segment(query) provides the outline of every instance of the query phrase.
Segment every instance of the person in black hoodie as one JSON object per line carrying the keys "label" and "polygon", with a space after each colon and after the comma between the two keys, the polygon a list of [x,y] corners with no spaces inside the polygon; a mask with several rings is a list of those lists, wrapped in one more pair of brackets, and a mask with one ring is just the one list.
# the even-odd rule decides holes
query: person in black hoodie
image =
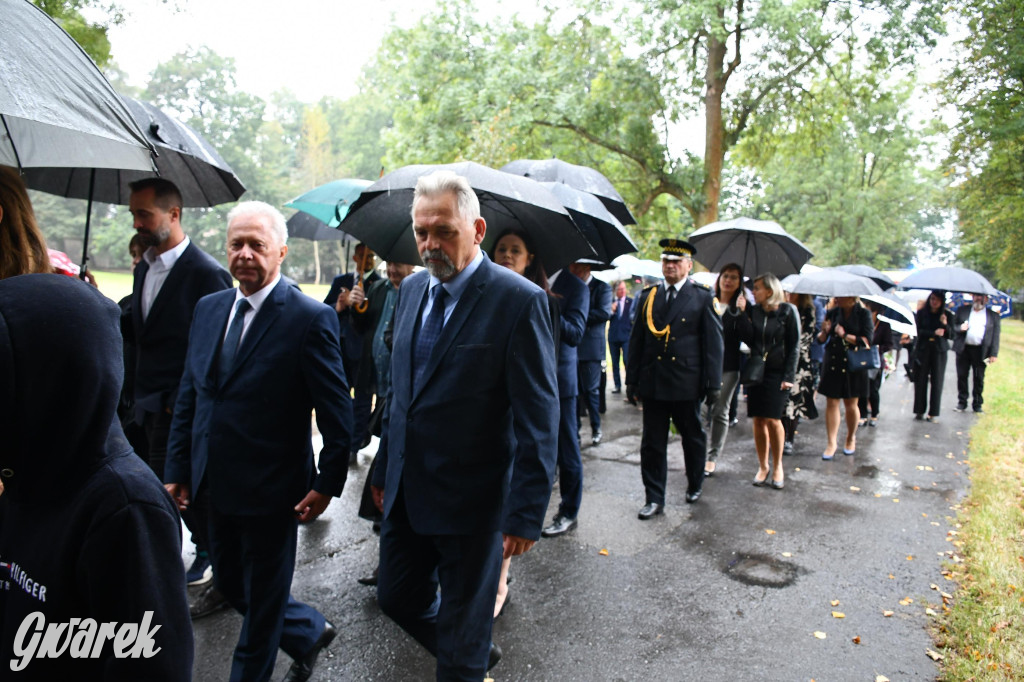
{"label": "person in black hoodie", "polygon": [[[29,680],[190,680],[194,645],[181,558],[181,529],[176,507],[151,469],[132,451],[115,416],[123,375],[118,307],[86,283],[64,276],[33,273],[0,281],[0,458],[0,667],[17,671],[15,678]],[[135,657],[118,657],[119,647],[113,635],[104,639],[103,630],[122,633]],[[63,625],[57,637],[46,640]]]}

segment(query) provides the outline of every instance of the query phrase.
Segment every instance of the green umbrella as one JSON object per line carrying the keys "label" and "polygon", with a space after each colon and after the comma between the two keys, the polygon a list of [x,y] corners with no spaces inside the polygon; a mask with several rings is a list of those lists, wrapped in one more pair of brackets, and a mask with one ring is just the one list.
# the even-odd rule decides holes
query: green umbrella
{"label": "green umbrella", "polygon": [[341,221],[346,215],[351,205],[372,182],[360,179],[339,179],[319,186],[297,197],[284,205],[311,215],[333,228],[337,228]]}

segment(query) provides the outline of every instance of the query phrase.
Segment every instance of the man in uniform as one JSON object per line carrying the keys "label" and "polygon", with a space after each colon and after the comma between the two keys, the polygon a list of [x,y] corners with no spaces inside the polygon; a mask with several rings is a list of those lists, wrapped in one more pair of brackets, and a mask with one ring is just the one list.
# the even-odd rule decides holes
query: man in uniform
{"label": "man in uniform", "polygon": [[682,239],[663,239],[659,243],[663,250],[661,260],[664,283],[645,289],[638,298],[637,318],[630,337],[626,379],[628,400],[643,400],[643,430],[641,446],[641,469],[647,502],[637,515],[643,521],[663,512],[667,477],[667,445],[670,419],[681,435],[688,482],[686,501],[691,504],[699,500],[704,474],[706,436],[700,417],[701,400],[713,405],[721,388],[723,341],[721,322],[714,309],[712,291],[688,278],[696,248]]}

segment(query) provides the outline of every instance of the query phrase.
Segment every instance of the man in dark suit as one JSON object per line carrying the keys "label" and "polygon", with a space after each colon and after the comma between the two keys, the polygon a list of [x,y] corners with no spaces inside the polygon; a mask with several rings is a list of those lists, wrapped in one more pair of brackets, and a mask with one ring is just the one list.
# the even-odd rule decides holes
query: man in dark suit
{"label": "man in dark suit", "polygon": [[551,523],[542,530],[543,537],[554,537],[565,533],[575,528],[582,499],[583,481],[583,471],[578,431],[577,397],[579,393],[578,358],[578,346],[585,333],[590,297],[587,287],[580,279],[565,269],[553,276],[550,286],[552,292],[557,298],[560,310],[559,350],[557,356],[557,379],[559,402],[559,415],[557,445],[557,462],[560,496],[560,502]]}
{"label": "man in dark suit", "polygon": [[632,327],[633,317],[633,298],[628,296],[627,287],[625,281],[620,281],[615,288],[615,296],[612,302],[612,308],[608,331],[608,346],[610,351],[614,386],[613,394],[621,394],[620,359],[624,369],[628,355],[628,343]]}
{"label": "man in dark suit", "polygon": [[378,599],[381,609],[437,658],[437,680],[480,680],[501,654],[491,642],[491,626],[502,558],[527,552],[539,537],[552,484],[555,459],[557,394],[551,324],[546,293],[520,276],[491,262],[478,247],[486,232],[477,197],[465,179],[447,170],[419,178],[413,201],[412,224],[419,252],[427,268],[403,281],[396,308],[391,387],[373,486],[384,517],[381,530]]}
{"label": "man in dark suit", "polygon": [[[986,366],[996,361],[998,357],[1001,321],[998,314],[987,307],[988,297],[983,294],[973,294],[972,303],[960,306],[954,314],[953,335],[953,349],[956,356],[956,362],[958,397],[957,412],[962,412],[966,410],[969,395],[973,395],[972,408],[975,413],[982,413],[984,377]],[[968,376],[973,371],[972,389],[969,393]]]}
{"label": "man in dark suit", "polygon": [[[346,479],[351,423],[351,403],[340,354],[337,317],[329,307],[311,300],[281,278],[280,266],[287,252],[285,220],[275,208],[261,202],[244,202],[231,210],[227,235],[229,267],[240,288],[208,296],[198,303],[170,436],[165,484],[180,506],[186,509],[195,493],[207,488],[210,501],[210,544],[216,585],[244,619],[232,663],[231,680],[266,680],[271,674],[279,647],[294,659],[286,680],[307,680],[319,653],[335,637],[335,629],[317,610],[289,596],[296,552],[297,522],[313,521],[341,493]],[[316,471],[311,443],[311,413],[314,408],[324,444]]]}
{"label": "man in dark suit", "polygon": [[578,358],[579,388],[581,407],[580,413],[589,413],[593,445],[598,445],[603,437],[600,412],[601,396],[601,377],[602,365],[606,357],[606,324],[611,316],[612,292],[608,284],[593,277],[591,273],[593,261],[583,259],[569,266],[569,271],[587,285],[590,299],[585,333],[577,350]]}
{"label": "man in dark suit", "polygon": [[680,239],[663,239],[659,243],[663,250],[661,258],[664,283],[644,290],[638,298],[638,316],[630,339],[627,369],[627,395],[633,403],[638,397],[643,403],[643,429],[641,445],[641,470],[647,502],[637,515],[643,521],[663,512],[667,477],[667,445],[670,419],[681,435],[688,482],[686,503],[695,503],[701,495],[706,453],[706,436],[700,416],[701,400],[713,405],[721,389],[723,350],[722,324],[714,308],[712,291],[687,277],[692,267],[693,246]]}
{"label": "man in dark suit", "polygon": [[[163,478],[170,422],[183,369],[194,308],[202,296],[231,288],[231,277],[224,268],[190,241],[181,227],[182,198],[175,184],[161,178],[148,178],[131,183],[130,207],[134,228],[146,248],[141,261],[135,266],[129,323],[123,324],[126,342],[134,346],[134,419],[143,432],[146,447],[142,453],[158,478]],[[187,575],[189,584],[201,584],[210,580],[204,500],[197,500],[195,505],[182,515],[196,545],[197,557]],[[202,616],[224,602],[217,595],[204,593],[193,601],[193,616]]]}
{"label": "man in dark suit", "polygon": [[[364,295],[369,288],[381,279],[375,269],[375,253],[361,242],[354,248],[352,259],[357,271],[336,276],[323,302],[336,310],[340,326],[341,346],[345,372],[353,388],[353,434],[349,464],[357,464],[358,451],[370,440],[367,428],[373,402],[374,392],[370,384],[358,381],[363,363],[372,364],[370,346],[365,341],[364,336],[354,321],[354,304],[350,300],[351,291],[361,290]],[[357,280],[361,272],[363,277]]]}

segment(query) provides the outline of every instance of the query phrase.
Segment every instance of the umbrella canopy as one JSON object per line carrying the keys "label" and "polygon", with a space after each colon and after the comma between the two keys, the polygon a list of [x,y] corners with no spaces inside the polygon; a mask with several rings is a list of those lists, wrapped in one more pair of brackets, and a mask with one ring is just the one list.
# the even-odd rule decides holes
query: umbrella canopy
{"label": "umbrella canopy", "polygon": [[844,265],[836,266],[835,269],[870,278],[884,290],[892,289],[897,285],[891,278],[875,268],[867,265],[859,264],[852,264],[850,265]]}
{"label": "umbrella canopy", "polygon": [[326,183],[306,192],[285,204],[287,206],[309,214],[328,226],[334,228],[338,226],[347,214],[351,206],[358,198],[362,191],[371,185],[371,181],[359,179],[340,179]]}
{"label": "umbrella canopy", "polygon": [[851,296],[879,295],[883,293],[881,288],[871,279],[832,268],[827,268],[818,271],[801,275],[793,275],[786,277],[783,283],[783,288],[793,293],[832,297]]}
{"label": "umbrella canopy", "polygon": [[607,177],[593,168],[572,164],[552,157],[552,159],[534,160],[525,159],[513,161],[499,169],[505,172],[528,177],[540,182],[558,182],[573,188],[596,196],[619,221],[623,225],[636,224],[636,220],[630,212],[624,200]]}
{"label": "umbrella canopy", "polygon": [[899,284],[899,289],[917,289],[944,290],[953,292],[985,294],[991,296],[996,296],[1000,294],[986,278],[975,271],[959,267],[947,266],[923,269],[912,273],[903,279]]}
{"label": "umbrella canopy", "polygon": [[740,217],[734,220],[711,223],[693,232],[687,239],[696,249],[695,259],[711,271],[717,272],[728,263],[740,263],[744,272],[752,276],[770,272],[781,278],[789,274],[796,273],[814,254],[775,222]]}
{"label": "umbrella canopy", "polygon": [[418,179],[437,170],[450,170],[467,179],[479,198],[482,215],[488,226],[482,248],[487,251],[503,231],[511,227],[522,229],[529,234],[546,267],[552,272],[580,258],[594,258],[596,254],[559,200],[537,182],[471,162],[450,164],[405,166],[386,175],[363,191],[339,227],[364,242],[385,260],[422,265],[411,227],[411,210],[414,190]]}
{"label": "umbrella canopy", "polygon": [[614,216],[596,196],[561,183],[553,182],[541,182],[540,184],[549,189],[558,199],[568,211],[572,219],[581,230],[597,254],[596,260],[607,269],[613,259],[621,255],[638,251],[637,247],[618,219]]}
{"label": "umbrella canopy", "polygon": [[336,228],[332,227],[315,217],[307,213],[299,211],[286,221],[286,225],[289,237],[300,238],[316,241],[326,241],[330,240],[341,241],[355,241],[354,237]]}
{"label": "umbrella canopy", "polygon": [[868,294],[860,296],[862,300],[873,302],[886,308],[879,313],[879,318],[891,324],[895,322],[901,332],[917,337],[915,313],[906,302],[891,292],[886,291],[880,294]]}
{"label": "umbrella canopy", "polygon": [[[156,148],[158,155],[155,160],[156,174],[174,183],[180,189],[184,207],[209,207],[238,200],[246,190],[231,168],[212,145],[191,127],[169,115],[153,104],[122,96],[124,103],[145,133],[148,141]],[[152,177],[155,172],[113,168],[100,169],[81,167],[77,168],[39,168],[25,170],[26,184],[31,188],[60,196],[127,205],[130,197],[129,183],[147,177]]]}
{"label": "umbrella canopy", "polygon": [[97,67],[76,42],[43,11],[25,0],[0,0],[0,112],[0,163],[21,169],[41,167],[67,167],[152,169],[151,147],[127,108]]}

